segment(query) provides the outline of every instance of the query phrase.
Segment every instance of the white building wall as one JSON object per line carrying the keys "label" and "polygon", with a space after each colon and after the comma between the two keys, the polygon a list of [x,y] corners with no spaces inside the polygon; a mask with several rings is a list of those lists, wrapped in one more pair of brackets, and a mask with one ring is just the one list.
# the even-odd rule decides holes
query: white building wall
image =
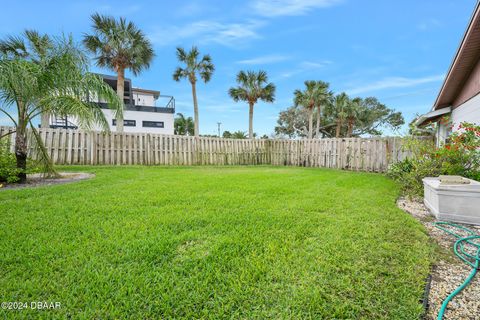
{"label": "white building wall", "polygon": [[[128,126],[124,126],[124,132],[150,133],[165,134],[174,135],[174,113],[149,112],[124,110],[124,120],[136,120],[136,127]],[[112,120],[114,119],[112,110],[107,109],[103,109],[106,118],[112,131],[116,131],[116,126],[112,126]],[[149,121],[164,122],[164,128],[150,127],[143,127],[142,122],[145,121]]]}
{"label": "white building wall", "polygon": [[480,94],[478,94],[461,105],[452,110],[451,119],[453,125],[454,123],[454,131],[458,129],[458,125],[463,122],[476,123],[474,124],[480,125]]}
{"label": "white building wall", "polygon": [[154,95],[152,94],[143,93],[134,91],[133,90],[132,95],[134,105],[147,106],[155,106],[156,101]]}

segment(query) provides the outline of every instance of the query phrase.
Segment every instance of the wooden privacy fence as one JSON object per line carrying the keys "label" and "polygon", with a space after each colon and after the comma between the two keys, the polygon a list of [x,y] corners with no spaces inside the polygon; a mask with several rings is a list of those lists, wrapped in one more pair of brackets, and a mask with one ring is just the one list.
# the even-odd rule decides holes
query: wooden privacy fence
{"label": "wooden privacy fence", "polygon": [[[37,129],[54,163],[59,164],[117,165],[128,164],[159,165],[255,165],[264,164],[292,166],[323,167],[362,171],[384,172],[389,164],[405,158],[408,154],[402,147],[402,138],[353,138],[286,140],[251,140],[204,137],[198,138],[183,136],[137,133],[106,133],[90,131],[59,129]],[[33,135],[29,130],[28,136],[29,156],[35,158]],[[0,136],[15,130],[11,127],[0,127]],[[9,138],[13,145],[15,134],[10,134]]]}

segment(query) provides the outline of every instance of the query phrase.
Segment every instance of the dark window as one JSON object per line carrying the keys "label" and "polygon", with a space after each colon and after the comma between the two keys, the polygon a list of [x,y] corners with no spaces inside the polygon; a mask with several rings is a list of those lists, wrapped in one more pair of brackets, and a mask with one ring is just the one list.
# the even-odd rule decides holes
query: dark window
{"label": "dark window", "polygon": [[[124,119],[123,122],[124,120],[124,126],[126,126],[135,127],[136,125],[136,120],[128,120]],[[112,125],[115,126],[116,126],[116,119],[112,119]]]}
{"label": "dark window", "polygon": [[164,122],[154,121],[143,121],[143,127],[147,127],[160,128],[164,128]]}

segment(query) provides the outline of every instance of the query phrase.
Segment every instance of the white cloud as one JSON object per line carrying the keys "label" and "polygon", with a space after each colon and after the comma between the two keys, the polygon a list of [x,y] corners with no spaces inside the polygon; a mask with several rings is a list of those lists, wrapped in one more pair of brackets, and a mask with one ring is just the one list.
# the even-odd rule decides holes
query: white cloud
{"label": "white cloud", "polygon": [[282,79],[286,79],[294,76],[300,74],[317,69],[322,68],[333,63],[332,61],[328,60],[324,60],[322,61],[303,61],[299,63],[295,69],[281,73],[277,79],[274,80],[277,80]]}
{"label": "white cloud", "polygon": [[263,24],[262,22],[253,20],[242,23],[224,23],[208,20],[194,22],[183,26],[163,27],[148,35],[154,44],[162,46],[180,42],[185,39],[193,38],[198,43],[216,43],[227,46],[234,46],[243,44],[252,39],[257,39],[261,36],[256,32]]}
{"label": "white cloud", "polygon": [[285,55],[271,54],[273,55],[267,55],[254,58],[237,61],[238,64],[256,65],[263,64],[268,64],[280,62],[290,59],[290,57]]}
{"label": "white cloud", "polygon": [[252,0],[251,6],[256,13],[260,15],[269,17],[280,16],[291,16],[304,15],[314,9],[330,7],[340,3],[342,0]]}
{"label": "white cloud", "polygon": [[439,20],[432,18],[430,18],[418,24],[417,27],[419,30],[424,31],[435,28],[441,26],[441,22]]}
{"label": "white cloud", "polygon": [[321,68],[327,65],[333,64],[332,63],[332,61],[326,60],[322,60],[324,61],[316,62],[308,61],[304,61],[300,63],[300,67],[303,69],[312,69]]}
{"label": "white cloud", "polygon": [[416,86],[422,84],[440,81],[444,80],[444,74],[440,75],[436,75],[418,78],[392,77],[386,78],[382,80],[352,88],[346,91],[350,94],[358,94],[368,92],[378,91],[386,89],[399,88],[411,87]]}

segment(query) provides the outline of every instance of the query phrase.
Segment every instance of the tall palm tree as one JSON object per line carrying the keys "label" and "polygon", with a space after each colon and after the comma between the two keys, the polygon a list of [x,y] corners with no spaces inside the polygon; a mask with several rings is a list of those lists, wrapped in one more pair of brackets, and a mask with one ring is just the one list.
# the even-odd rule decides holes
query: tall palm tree
{"label": "tall palm tree", "polygon": [[186,65],[183,67],[177,67],[173,74],[173,79],[177,82],[184,78],[189,80],[191,84],[194,109],[194,131],[195,137],[199,137],[199,117],[198,104],[196,91],[197,73],[205,83],[209,82],[215,69],[211,58],[208,54],[199,59],[200,53],[197,47],[193,46],[191,50],[187,52],[182,47],[177,47],[176,52],[178,60]]}
{"label": "tall palm tree", "polygon": [[229,94],[235,102],[242,101],[248,102],[249,106],[249,138],[254,140],[253,125],[253,116],[254,106],[259,100],[270,103],[274,102],[275,98],[275,92],[276,88],[273,83],[268,83],[268,77],[266,71],[260,71],[256,72],[252,71],[241,71],[237,74],[236,81],[239,86],[230,88],[229,90]]}
{"label": "tall palm tree", "polygon": [[[20,172],[18,176],[21,183],[26,182],[27,136],[27,130],[29,126],[33,132],[34,141],[33,145],[39,153],[39,160],[43,163],[45,172],[54,175],[55,171],[41,139],[32,122],[34,118],[43,113],[51,113],[61,115],[71,115],[77,118],[81,126],[88,128],[97,124],[108,131],[108,123],[100,107],[96,104],[84,101],[86,96],[91,93],[108,102],[116,115],[122,113],[122,105],[115,92],[98,76],[87,72],[87,59],[75,45],[71,38],[52,41],[52,46],[46,50],[42,59],[38,62],[30,56],[13,54],[11,50],[0,50],[0,111],[8,116],[15,126],[15,146],[16,164]],[[25,42],[25,38],[19,37],[15,39],[20,43]]]}
{"label": "tall palm tree", "polygon": [[[4,39],[0,41],[0,51],[4,56],[12,58],[15,57],[28,59],[33,62],[39,64],[43,63],[46,58],[48,53],[54,46],[54,42],[49,35],[45,34],[42,35],[35,30],[25,30],[21,36],[21,37],[8,36]],[[49,114],[45,112],[41,114],[41,127],[45,128],[49,127]]]}
{"label": "tall palm tree", "polygon": [[322,97],[323,91],[320,90],[320,84],[316,81],[310,80],[304,82],[305,86],[305,90],[298,90],[298,89],[294,91],[294,103],[296,107],[300,105],[307,109],[308,113],[308,139],[312,139],[313,135],[313,113],[315,106],[319,105],[319,101],[320,101]]}
{"label": "tall palm tree", "polygon": [[[122,102],[124,102],[124,92],[125,70],[128,69],[136,76],[143,70],[149,68],[151,62],[154,56],[154,52],[151,44],[144,33],[132,22],[128,22],[123,17],[118,20],[110,16],[105,16],[95,13],[91,17],[93,23],[92,28],[94,33],[90,35],[86,34],[83,41],[86,48],[94,54],[97,66],[111,69],[117,73],[117,94]],[[117,118],[116,121],[117,132],[123,132],[123,115],[119,113],[122,118]]]}
{"label": "tall palm tree", "polygon": [[186,117],[181,113],[177,113],[177,117],[174,120],[174,133],[177,135],[186,135],[190,136],[194,134],[194,122],[192,118],[193,117]]}

